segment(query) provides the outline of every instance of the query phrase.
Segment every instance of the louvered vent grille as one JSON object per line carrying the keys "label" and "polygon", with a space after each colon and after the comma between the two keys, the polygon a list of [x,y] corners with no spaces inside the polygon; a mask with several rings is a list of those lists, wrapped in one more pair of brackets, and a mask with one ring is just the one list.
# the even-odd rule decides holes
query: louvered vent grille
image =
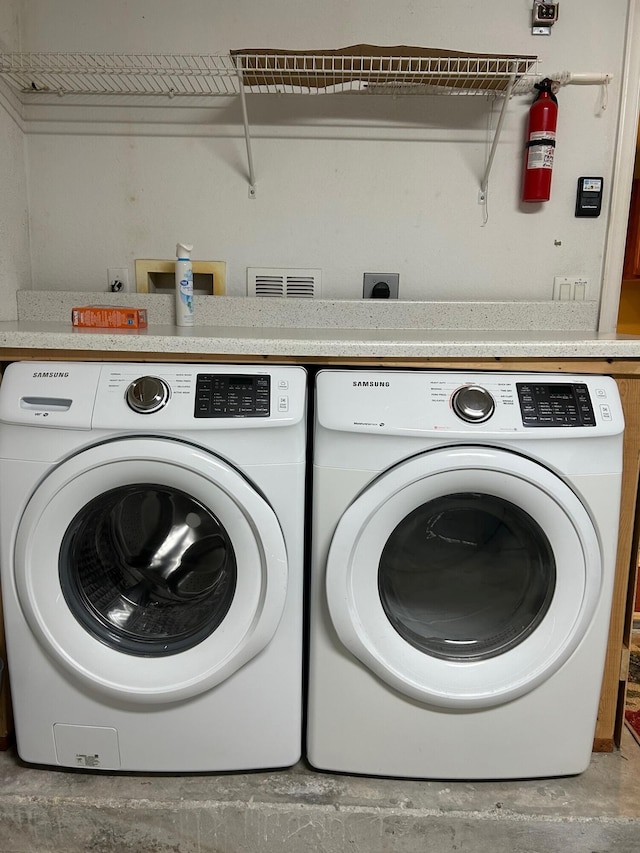
{"label": "louvered vent grille", "polygon": [[248,277],[247,290],[248,296],[262,297],[319,298],[321,294],[321,269],[284,269],[262,268],[248,268]]}

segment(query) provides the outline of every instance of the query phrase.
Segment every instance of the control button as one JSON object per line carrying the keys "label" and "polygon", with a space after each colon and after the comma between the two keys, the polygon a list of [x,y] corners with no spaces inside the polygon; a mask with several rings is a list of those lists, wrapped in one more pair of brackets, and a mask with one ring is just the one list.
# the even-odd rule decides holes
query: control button
{"label": "control button", "polygon": [[600,413],[603,421],[610,421],[613,419],[611,409],[608,404],[600,404]]}
{"label": "control button", "polygon": [[131,383],[126,390],[125,399],[129,407],[134,411],[141,414],[150,414],[156,412],[165,406],[170,397],[170,389],[166,382],[158,377],[150,376],[143,376]]}
{"label": "control button", "polygon": [[289,388],[289,384],[288,380],[284,379],[280,379],[279,381],[278,379],[278,389],[281,390],[288,390]]}
{"label": "control button", "polygon": [[592,411],[584,409],[580,411],[580,415],[583,422],[587,423],[588,422],[593,422],[594,418]]}
{"label": "control button", "polygon": [[607,396],[606,390],[602,388],[596,388],[595,391],[595,396],[601,398],[606,398]]}
{"label": "control button", "polygon": [[495,411],[495,403],[493,398],[489,392],[480,386],[472,385],[460,387],[453,395],[452,400],[453,410],[458,417],[467,422],[477,423],[481,423],[489,419]]}
{"label": "control button", "polygon": [[278,398],[277,408],[278,412],[289,412],[289,397],[286,395],[280,395]]}

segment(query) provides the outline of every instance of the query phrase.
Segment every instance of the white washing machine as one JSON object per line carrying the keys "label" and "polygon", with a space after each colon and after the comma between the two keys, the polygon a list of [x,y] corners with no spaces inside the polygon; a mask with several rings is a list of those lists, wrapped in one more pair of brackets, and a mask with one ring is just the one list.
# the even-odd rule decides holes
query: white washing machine
{"label": "white washing machine", "polygon": [[6,370],[0,390],[0,548],[5,622],[19,755],[27,762],[104,770],[169,771],[221,771],[290,766],[301,753],[302,617],[306,423],[306,373],[302,368],[212,365],[14,363]]}
{"label": "white washing machine", "polygon": [[503,779],[577,774],[590,762],[606,648],[613,586],[621,484],[623,416],[616,384],[609,377],[419,371],[326,371],[317,375],[314,451],[309,684],[307,748],[310,762],[318,769],[364,774],[449,779]]}

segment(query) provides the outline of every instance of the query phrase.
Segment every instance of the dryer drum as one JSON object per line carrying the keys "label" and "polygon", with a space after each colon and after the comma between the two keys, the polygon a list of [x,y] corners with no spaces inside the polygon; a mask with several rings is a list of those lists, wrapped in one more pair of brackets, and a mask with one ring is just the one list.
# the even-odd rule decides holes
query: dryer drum
{"label": "dryer drum", "polygon": [[235,593],[237,569],[233,546],[223,526],[212,512],[192,497],[177,489],[155,484],[134,484],[113,489],[93,499],[72,520],[61,543],[59,562],[60,583],[67,605],[83,627],[103,642],[129,654],[153,656],[173,654],[192,647],[216,630],[227,614]]}
{"label": "dryer drum", "polygon": [[389,537],[381,555],[378,572],[378,584],[381,603],[390,622],[403,639],[427,654],[447,660],[482,660],[502,654],[520,643],[534,631],[547,613],[555,590],[556,568],[552,547],[540,525],[520,507],[502,498],[486,494],[462,493],[440,497],[418,507],[399,523]]}

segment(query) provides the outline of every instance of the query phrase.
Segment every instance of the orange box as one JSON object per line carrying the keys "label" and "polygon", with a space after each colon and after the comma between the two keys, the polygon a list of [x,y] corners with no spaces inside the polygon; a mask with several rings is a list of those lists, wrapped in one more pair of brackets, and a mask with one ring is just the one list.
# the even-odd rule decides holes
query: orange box
{"label": "orange box", "polygon": [[147,310],[142,308],[103,306],[91,306],[73,307],[72,312],[72,323],[74,327],[95,328],[128,329],[138,329],[147,328]]}

